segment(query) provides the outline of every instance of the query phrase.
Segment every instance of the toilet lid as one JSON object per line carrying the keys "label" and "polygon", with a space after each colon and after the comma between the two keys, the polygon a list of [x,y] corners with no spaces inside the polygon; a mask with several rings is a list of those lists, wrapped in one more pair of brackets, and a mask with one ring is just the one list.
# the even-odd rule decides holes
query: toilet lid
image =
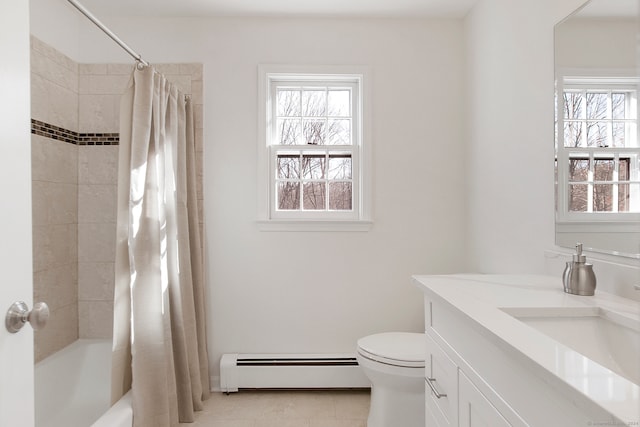
{"label": "toilet lid", "polygon": [[372,360],[396,366],[413,367],[425,367],[426,345],[424,334],[416,333],[394,332],[369,335],[358,340],[358,351],[362,356]]}

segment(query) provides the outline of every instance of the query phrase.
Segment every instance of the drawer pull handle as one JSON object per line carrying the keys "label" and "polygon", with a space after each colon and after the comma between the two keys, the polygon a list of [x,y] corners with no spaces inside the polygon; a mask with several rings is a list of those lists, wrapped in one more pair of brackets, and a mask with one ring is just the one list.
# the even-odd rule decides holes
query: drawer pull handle
{"label": "drawer pull handle", "polygon": [[435,397],[439,399],[443,397],[447,397],[447,395],[443,393],[438,392],[434,385],[435,379],[436,378],[426,378],[428,384]]}

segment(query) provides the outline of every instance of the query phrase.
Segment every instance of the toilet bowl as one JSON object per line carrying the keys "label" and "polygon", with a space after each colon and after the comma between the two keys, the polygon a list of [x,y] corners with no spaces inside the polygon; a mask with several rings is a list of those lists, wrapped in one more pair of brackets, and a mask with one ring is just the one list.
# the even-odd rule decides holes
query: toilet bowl
{"label": "toilet bowl", "polygon": [[367,427],[425,427],[425,366],[426,344],[424,334],[400,332],[391,332],[372,335],[358,339],[356,359],[371,383],[371,401]]}

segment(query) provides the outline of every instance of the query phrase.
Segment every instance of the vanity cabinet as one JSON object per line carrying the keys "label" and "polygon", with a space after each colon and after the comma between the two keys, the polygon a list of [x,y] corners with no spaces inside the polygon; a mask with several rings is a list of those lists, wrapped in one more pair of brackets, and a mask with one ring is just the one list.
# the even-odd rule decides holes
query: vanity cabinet
{"label": "vanity cabinet", "polygon": [[459,427],[507,427],[512,426],[481,392],[475,386],[466,376],[463,372],[459,372],[458,396],[459,402]]}
{"label": "vanity cabinet", "polygon": [[427,353],[425,367],[425,388],[427,420],[431,417],[435,419],[437,426],[442,427],[457,426],[458,412],[458,367],[434,341],[427,334]]}
{"label": "vanity cabinet", "polygon": [[[477,312],[485,310],[481,303],[469,305],[474,314],[460,310],[455,303],[441,297],[428,286],[424,286],[425,302],[425,337],[427,348],[425,371],[426,427],[501,427],[505,426],[520,427],[556,426],[569,427],[583,427],[600,421],[610,419],[603,410],[592,403],[581,394],[573,392],[568,385],[552,376],[547,376],[524,354],[513,348],[477,319]],[[566,362],[557,359],[558,364]]]}
{"label": "vanity cabinet", "polygon": [[489,399],[478,389],[459,367],[434,340],[428,329],[425,338],[427,342],[427,354],[425,367],[426,427],[434,426],[439,427],[505,427],[512,426],[491,403]]}

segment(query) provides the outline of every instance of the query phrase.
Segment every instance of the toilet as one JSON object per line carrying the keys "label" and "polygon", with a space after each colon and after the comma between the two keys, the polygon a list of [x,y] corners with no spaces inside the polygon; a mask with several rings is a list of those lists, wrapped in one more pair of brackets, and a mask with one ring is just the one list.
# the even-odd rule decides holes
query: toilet
{"label": "toilet", "polygon": [[424,334],[418,333],[396,332],[390,332],[366,336],[358,340],[356,357],[359,364],[365,374],[371,382],[371,401],[367,427],[425,427],[425,365],[426,343]]}

